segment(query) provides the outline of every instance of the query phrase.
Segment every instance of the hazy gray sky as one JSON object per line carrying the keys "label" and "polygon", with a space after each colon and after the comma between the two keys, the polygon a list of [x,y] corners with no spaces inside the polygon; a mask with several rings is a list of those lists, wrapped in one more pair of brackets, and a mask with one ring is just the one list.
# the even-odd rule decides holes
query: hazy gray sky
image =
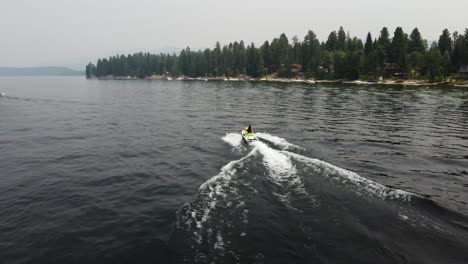
{"label": "hazy gray sky", "polygon": [[196,49],[200,48],[213,47],[216,41],[223,43],[239,40],[259,44],[265,40],[270,40],[284,32],[290,38],[296,35],[302,40],[308,29],[314,30],[321,41],[325,40],[330,31],[337,29],[341,25],[352,35],[364,39],[369,30],[375,38],[383,26],[387,26],[392,34],[396,26],[402,26],[405,32],[409,33],[414,27],[418,27],[423,36],[430,40],[436,40],[444,28],[461,32],[468,26],[468,0],[394,0],[390,1],[376,0],[281,0],[238,0],[234,1],[216,0],[67,0],[0,0],[0,66],[5,66],[80,65],[100,57],[122,52],[126,53],[141,50],[156,50],[168,47],[182,48],[189,46]]}

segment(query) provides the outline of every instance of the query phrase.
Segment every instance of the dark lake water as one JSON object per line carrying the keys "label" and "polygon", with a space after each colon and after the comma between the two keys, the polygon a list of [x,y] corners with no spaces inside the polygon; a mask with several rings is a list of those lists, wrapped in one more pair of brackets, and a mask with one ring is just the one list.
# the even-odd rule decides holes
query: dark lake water
{"label": "dark lake water", "polygon": [[[468,256],[468,90],[443,87],[417,88],[370,86],[366,87],[235,82],[98,81],[75,77],[15,78],[0,78],[0,124],[0,263],[467,263]],[[250,145],[241,144],[240,130],[250,123],[261,141]]]}

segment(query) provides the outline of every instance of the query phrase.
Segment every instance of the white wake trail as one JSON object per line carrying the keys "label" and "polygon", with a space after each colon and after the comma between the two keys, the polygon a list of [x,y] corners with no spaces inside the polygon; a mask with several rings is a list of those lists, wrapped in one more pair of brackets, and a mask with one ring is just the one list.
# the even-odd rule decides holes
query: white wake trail
{"label": "white wake trail", "polygon": [[[291,205],[292,197],[296,195],[307,196],[313,200],[312,197],[307,194],[302,178],[298,175],[297,170],[288,156],[260,141],[250,143],[250,147],[253,147],[250,153],[255,155],[259,154],[262,158],[262,162],[268,172],[267,176],[276,187],[272,192],[288,207],[292,209],[296,209]],[[265,133],[259,132],[255,134],[283,149],[300,149],[300,147],[290,143],[285,139]],[[236,133],[228,133],[221,139],[232,147],[240,150],[244,147],[241,135]],[[225,176],[219,175],[220,178]]]}
{"label": "white wake trail", "polygon": [[274,136],[270,134],[266,133],[258,132],[254,134],[261,139],[264,139],[270,142],[284,150],[290,149],[294,149],[305,150],[305,149],[301,147],[296,145],[289,142],[285,139],[280,137]]}
{"label": "white wake trail", "polygon": [[315,204],[316,202],[314,198],[306,192],[305,186],[303,180],[299,175],[296,168],[292,163],[291,158],[277,150],[271,148],[267,145],[261,142],[256,142],[252,144],[255,146],[255,150],[263,157],[263,163],[268,172],[268,176],[277,187],[272,192],[289,208],[297,211],[301,211],[293,206],[293,199],[298,195],[302,197],[306,196],[309,200]]}
{"label": "white wake trail", "polygon": [[[212,177],[201,185],[195,200],[182,206],[177,213],[176,226],[179,229],[189,233],[195,243],[199,245],[208,245],[212,246],[208,250],[208,255],[213,255],[222,256],[225,254],[234,254],[232,249],[229,249],[229,237],[233,235],[225,232],[226,229],[232,229],[232,226],[244,226],[248,224],[248,211],[239,190],[242,186],[242,180],[239,178],[242,173],[245,162],[257,152],[254,148],[245,156],[238,160],[232,161],[222,167],[218,175]],[[205,253],[196,251],[195,262],[204,262],[206,255]],[[243,220],[239,222],[233,223],[235,215],[240,215]],[[238,236],[245,235],[245,228],[241,227]]]}
{"label": "white wake trail", "polygon": [[[311,158],[288,151],[286,150],[299,149],[305,150],[302,147],[295,145],[280,137],[271,135],[267,133],[257,132],[256,134],[260,139],[264,139],[268,141],[282,149],[281,151],[271,148],[267,145],[261,142],[257,142],[253,143],[254,151],[260,153],[263,157],[263,162],[269,173],[269,177],[275,181],[279,185],[286,185],[290,187],[295,187],[296,192],[306,193],[302,177],[298,177],[298,172],[296,168],[293,164],[290,157],[305,164],[317,171],[323,176],[334,180],[338,180],[344,184],[350,184],[357,187],[360,190],[384,199],[395,199],[409,201],[417,195],[409,192],[388,187],[374,181],[365,178],[355,173],[320,160]],[[241,138],[239,134],[232,133],[227,135],[222,139],[234,147],[238,147],[242,145]]]}
{"label": "white wake trail", "polygon": [[231,146],[235,148],[240,148],[242,145],[242,136],[238,133],[227,133],[223,138],[222,136],[222,140],[229,144]]}
{"label": "white wake trail", "polygon": [[281,151],[285,154],[295,159],[308,165],[320,173],[320,175],[339,181],[346,184],[350,183],[351,184],[358,187],[359,189],[384,199],[397,199],[406,201],[410,201],[412,197],[418,196],[415,194],[401,190],[388,187],[381,184],[365,178],[355,173],[320,160],[306,157],[298,154],[287,151]]}

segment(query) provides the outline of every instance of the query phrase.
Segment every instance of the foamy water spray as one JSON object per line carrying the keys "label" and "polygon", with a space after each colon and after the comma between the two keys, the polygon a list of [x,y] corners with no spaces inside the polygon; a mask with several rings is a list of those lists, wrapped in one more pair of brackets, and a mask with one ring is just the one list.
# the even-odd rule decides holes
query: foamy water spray
{"label": "foamy water spray", "polygon": [[[205,249],[200,251],[194,247],[195,262],[204,262],[208,259],[230,255],[236,258],[236,250],[230,246],[232,235],[243,237],[250,235],[245,232],[249,217],[247,203],[242,195],[246,188],[252,188],[255,194],[255,188],[250,186],[256,177],[261,177],[265,175],[272,184],[265,187],[287,208],[299,212],[303,212],[296,204],[305,201],[309,201],[308,207],[320,205],[313,194],[307,193],[304,182],[304,177],[308,174],[301,173],[294,164],[299,164],[311,168],[321,176],[335,180],[337,179],[351,190],[362,192],[382,198],[388,198],[409,201],[413,194],[401,190],[389,188],[373,181],[363,178],[357,174],[316,159],[309,158],[285,149],[304,149],[289,142],[283,138],[264,133],[256,133],[260,137],[280,148],[280,151],[260,141],[253,142],[248,145],[243,144],[241,135],[237,133],[228,133],[221,139],[234,149],[242,152],[249,149],[247,154],[238,160],[231,161],[222,168],[219,174],[211,178],[201,185],[195,200],[183,206],[177,214],[177,228],[189,233],[195,244]],[[259,175],[250,175],[252,166],[258,166],[259,160],[265,169],[266,173],[253,172]],[[236,232],[233,231],[235,226]]]}
{"label": "foamy water spray", "polygon": [[[265,133],[257,132],[256,135],[261,139],[265,139],[284,151],[279,151],[272,148],[261,142],[256,142],[252,144],[254,151],[259,152],[263,157],[264,164],[268,171],[271,178],[277,181],[278,184],[292,184],[297,186],[296,191],[306,193],[301,177],[293,177],[298,174],[290,159],[290,157],[309,166],[320,172],[322,176],[327,177],[334,175],[339,177],[343,183],[346,182],[358,187],[363,192],[385,199],[394,199],[408,201],[416,194],[405,191],[388,187],[363,177],[355,173],[333,165],[320,160],[311,158],[292,152],[285,150],[291,150],[295,149],[304,150],[304,148],[293,144],[282,138]],[[242,146],[241,136],[237,134],[229,133],[222,139],[234,147]]]}
{"label": "foamy water spray", "polygon": [[292,149],[305,150],[305,149],[301,147],[296,145],[289,142],[285,139],[280,137],[274,136],[267,133],[257,132],[256,135],[261,139],[267,140],[276,146],[284,150]]}

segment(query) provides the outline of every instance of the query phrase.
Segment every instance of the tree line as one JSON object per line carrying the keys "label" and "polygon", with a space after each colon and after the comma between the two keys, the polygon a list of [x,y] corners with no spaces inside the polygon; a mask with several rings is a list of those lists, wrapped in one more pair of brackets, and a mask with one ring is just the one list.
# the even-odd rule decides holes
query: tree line
{"label": "tree line", "polygon": [[96,65],[89,63],[86,67],[86,77],[129,76],[142,78],[153,75],[161,75],[199,77],[232,77],[247,76],[258,78],[268,75],[287,78],[298,77],[324,79],[375,79],[379,77],[418,78],[440,80],[456,73],[461,66],[468,65],[468,27],[463,34],[444,29],[438,40],[429,44],[421,35],[418,28],[414,28],[409,35],[400,27],[395,28],[392,37],[387,27],[383,27],[378,36],[374,38],[369,31],[365,41],[345,33],[341,26],[337,31],[331,31],[326,41],[321,42],[313,31],[308,31],[301,42],[296,35],[290,40],[284,33],[270,42],[266,41],[257,48],[254,43],[247,45],[241,41],[222,46],[217,42],[214,48],[192,51],[188,46],[178,54],[164,54],[138,53],[126,55],[118,55],[97,60]]}

